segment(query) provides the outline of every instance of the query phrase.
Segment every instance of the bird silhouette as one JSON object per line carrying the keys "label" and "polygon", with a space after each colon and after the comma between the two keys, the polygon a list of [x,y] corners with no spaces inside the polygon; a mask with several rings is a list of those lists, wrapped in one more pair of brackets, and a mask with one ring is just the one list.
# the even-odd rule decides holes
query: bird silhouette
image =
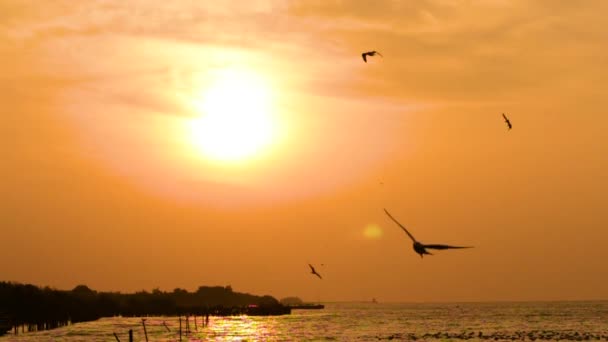
{"label": "bird silhouette", "polygon": [[410,232],[400,223],[385,209],[384,210],[389,217],[394,222],[405,231],[406,234],[412,239],[413,243],[413,248],[415,252],[419,254],[422,258],[425,254],[432,255],[432,253],[428,252],[427,249],[435,249],[439,250],[448,249],[454,249],[473,248],[469,246],[453,246],[441,244],[424,244],[416,240]]}
{"label": "bird silhouette", "polygon": [[507,124],[509,131],[512,127],[512,125],[510,121],[504,113],[502,113],[502,117],[504,118],[505,122]]}
{"label": "bird silhouette", "polygon": [[315,268],[310,264],[308,264],[311,270],[311,274],[315,275],[321,279],[322,279],[321,275],[320,274],[316,272]]}
{"label": "bird silhouette", "polygon": [[380,53],[374,50],[375,51],[370,51],[362,53],[362,57],[365,63],[366,62],[367,64],[367,56],[373,56],[377,54],[378,55],[382,57],[384,57]]}

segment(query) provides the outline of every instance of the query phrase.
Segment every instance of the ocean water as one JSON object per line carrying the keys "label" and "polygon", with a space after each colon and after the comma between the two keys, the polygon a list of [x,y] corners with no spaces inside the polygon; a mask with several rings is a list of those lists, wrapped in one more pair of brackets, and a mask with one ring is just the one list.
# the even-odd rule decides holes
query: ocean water
{"label": "ocean water", "polygon": [[[568,340],[608,340],[608,301],[586,302],[534,302],[414,304],[331,303],[321,310],[293,310],[291,315],[268,317],[235,316],[231,317],[211,317],[208,327],[200,327],[201,317],[197,318],[197,330],[191,317],[190,324],[191,333],[183,336],[182,341],[377,341],[385,340],[402,341],[454,341],[469,340],[473,341]],[[112,317],[46,331],[0,336],[0,341],[116,341],[113,333],[117,334],[121,342],[128,341],[128,330],[133,329],[134,341],[146,341],[141,318]],[[179,341],[179,322],[177,317],[146,317],[146,327],[149,341]],[[164,327],[163,322],[169,327],[170,332]],[[182,329],[186,328],[183,320]]]}

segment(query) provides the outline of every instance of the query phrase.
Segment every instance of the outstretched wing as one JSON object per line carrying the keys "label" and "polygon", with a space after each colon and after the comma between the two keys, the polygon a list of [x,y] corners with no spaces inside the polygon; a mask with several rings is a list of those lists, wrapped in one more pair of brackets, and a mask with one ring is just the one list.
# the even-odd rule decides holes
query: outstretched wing
{"label": "outstretched wing", "polygon": [[512,127],[512,123],[511,125],[510,121],[504,113],[502,113],[502,115],[509,129],[513,128]]}
{"label": "outstretched wing", "polygon": [[367,62],[366,57],[366,53],[362,53],[362,59],[365,61],[363,62]]}
{"label": "outstretched wing", "polygon": [[317,273],[314,267],[310,264],[308,264],[311,270],[311,273],[317,276],[321,279],[322,279],[321,275]]}
{"label": "outstretched wing", "polygon": [[457,249],[470,248],[474,248],[471,246],[454,246],[439,244],[423,244],[424,248],[435,249],[439,250],[448,249]]}
{"label": "outstretched wing", "polygon": [[383,57],[383,55],[379,52],[376,51],[376,54],[380,55],[379,56]]}
{"label": "outstretched wing", "polygon": [[413,241],[413,242],[417,242],[415,238],[414,238],[412,234],[410,234],[408,230],[400,223],[384,208],[385,213],[388,215],[390,219],[394,221],[397,225],[403,229],[406,233]]}

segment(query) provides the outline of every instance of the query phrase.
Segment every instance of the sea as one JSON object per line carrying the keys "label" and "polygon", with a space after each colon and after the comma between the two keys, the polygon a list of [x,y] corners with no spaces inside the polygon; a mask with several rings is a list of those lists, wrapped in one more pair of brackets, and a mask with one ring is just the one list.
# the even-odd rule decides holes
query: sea
{"label": "sea", "polygon": [[[567,302],[507,302],[485,303],[326,303],[323,310],[293,310],[291,315],[265,317],[253,316],[210,317],[208,326],[201,326],[202,318],[189,318],[188,325],[190,332],[186,332],[185,317],[181,318],[182,335],[181,341],[420,341],[543,341],[586,341],[597,340],[608,341],[608,301]],[[129,341],[129,329],[133,332],[133,341],[176,341],[180,341],[180,319],[176,317],[146,317],[144,324],[141,317],[109,317],[90,322],[79,323],[51,330],[3,335],[0,341]]]}

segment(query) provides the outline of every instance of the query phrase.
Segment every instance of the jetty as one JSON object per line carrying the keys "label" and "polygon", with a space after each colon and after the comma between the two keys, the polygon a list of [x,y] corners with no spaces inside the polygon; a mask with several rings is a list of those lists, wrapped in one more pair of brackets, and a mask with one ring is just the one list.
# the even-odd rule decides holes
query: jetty
{"label": "jetty", "polygon": [[316,310],[320,309],[324,309],[326,307],[322,304],[301,304],[297,305],[293,305],[287,306],[291,309],[306,310],[311,310],[316,309]]}

